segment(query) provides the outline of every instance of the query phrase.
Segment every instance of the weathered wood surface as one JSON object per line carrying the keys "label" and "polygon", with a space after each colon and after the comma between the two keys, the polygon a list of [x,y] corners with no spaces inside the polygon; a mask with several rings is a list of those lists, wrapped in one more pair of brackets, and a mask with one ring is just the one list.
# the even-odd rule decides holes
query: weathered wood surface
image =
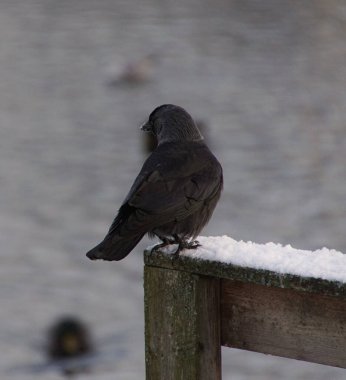
{"label": "weathered wood surface", "polygon": [[255,284],[226,280],[221,280],[221,335],[222,345],[296,359],[339,367],[346,368],[346,304],[345,299],[339,299],[335,297],[287,289],[272,288]]}
{"label": "weathered wood surface", "polygon": [[180,380],[184,379],[195,380],[216,380],[221,379],[221,354],[220,331],[220,293],[219,280],[203,276],[193,275],[189,273],[172,270],[145,266],[144,276],[145,298],[145,331],[146,353],[146,380]]}
{"label": "weathered wood surface", "polygon": [[302,360],[339,367],[346,369],[346,284],[314,278],[307,278],[251,268],[245,268],[218,262],[198,260],[183,256],[176,258],[169,254],[145,252],[146,357],[147,371],[147,379],[153,380],[162,379],[221,379],[220,345]]}
{"label": "weathered wood surface", "polygon": [[282,274],[270,271],[251,268],[247,268],[215,261],[201,260],[193,259],[187,256],[180,256],[176,258],[171,255],[158,252],[151,254],[150,251],[145,251],[144,256],[145,264],[151,266],[177,270],[192,273],[250,283],[272,287],[291,289],[307,292],[346,298],[346,284],[339,282],[299,276],[287,274]]}

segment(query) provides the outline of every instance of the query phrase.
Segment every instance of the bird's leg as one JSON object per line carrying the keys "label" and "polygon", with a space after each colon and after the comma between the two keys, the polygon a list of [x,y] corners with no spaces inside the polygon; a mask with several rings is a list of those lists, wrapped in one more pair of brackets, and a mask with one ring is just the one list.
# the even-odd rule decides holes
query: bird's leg
{"label": "bird's leg", "polygon": [[178,247],[174,255],[176,258],[178,257],[180,252],[185,249],[196,249],[202,245],[196,240],[194,241],[188,241],[181,238],[176,234],[174,235],[173,235],[175,239],[175,243],[179,244],[178,245]]}
{"label": "bird's leg", "polygon": [[151,249],[151,253],[158,251],[159,249],[167,246],[173,244],[177,243],[176,242],[174,239],[170,239],[165,237],[159,237],[162,242],[162,243],[157,244]]}

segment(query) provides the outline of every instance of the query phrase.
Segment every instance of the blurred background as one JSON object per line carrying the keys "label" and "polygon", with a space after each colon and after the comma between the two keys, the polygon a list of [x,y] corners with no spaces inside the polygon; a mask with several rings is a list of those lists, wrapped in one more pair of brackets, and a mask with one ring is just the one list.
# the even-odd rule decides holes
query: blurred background
{"label": "blurred background", "polygon": [[[346,90],[346,5],[343,1],[213,0],[156,1],[66,0],[0,0],[0,241],[1,245],[0,288],[0,379],[60,379],[74,374],[77,379],[144,379],[142,252],[151,242],[145,238],[123,262],[90,262],[84,253],[102,239],[147,155],[139,127],[155,107],[163,103],[174,103],[184,107],[203,124],[210,146],[223,165],[225,181],[223,196],[203,235],[228,235],[236,239],[290,244],[297,248],[314,249],[324,246],[346,252]],[[344,370],[235,350],[227,349],[223,351],[223,378],[228,380],[253,379],[346,379]],[[52,327],[65,314],[83,322],[90,334],[89,350],[79,359],[56,359],[51,351]],[[67,346],[71,349],[77,343],[69,338]]]}

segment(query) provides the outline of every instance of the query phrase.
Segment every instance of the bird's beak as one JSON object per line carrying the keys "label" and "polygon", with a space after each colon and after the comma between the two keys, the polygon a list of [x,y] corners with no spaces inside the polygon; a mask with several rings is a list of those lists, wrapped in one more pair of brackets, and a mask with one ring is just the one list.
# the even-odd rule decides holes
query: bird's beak
{"label": "bird's beak", "polygon": [[146,122],[146,123],[142,125],[140,129],[147,132],[151,132],[152,130],[152,125],[148,122]]}

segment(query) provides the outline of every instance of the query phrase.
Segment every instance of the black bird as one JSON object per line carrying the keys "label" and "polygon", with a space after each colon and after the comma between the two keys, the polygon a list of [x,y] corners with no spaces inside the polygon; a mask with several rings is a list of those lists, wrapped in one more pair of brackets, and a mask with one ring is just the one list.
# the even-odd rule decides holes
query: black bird
{"label": "black bird", "polygon": [[84,355],[92,351],[92,346],[88,328],[84,324],[82,321],[75,317],[63,317],[52,325],[49,331],[48,344],[49,342],[48,353],[52,359],[59,359],[75,357]]}
{"label": "black bird", "polygon": [[186,248],[195,248],[199,245],[197,241],[193,241],[198,235],[210,218],[219,199],[223,184],[222,167],[206,145],[202,136],[191,116],[181,107],[169,104],[158,106],[151,114],[148,121],[140,129],[154,134],[158,142],[157,147],[147,159],[132,186],[106,236],[102,242],[86,254],[91,259],[120,260],[129,254],[147,232],[150,237],[157,236],[163,243],[154,246],[153,250],[171,244],[179,244],[175,254]]}

